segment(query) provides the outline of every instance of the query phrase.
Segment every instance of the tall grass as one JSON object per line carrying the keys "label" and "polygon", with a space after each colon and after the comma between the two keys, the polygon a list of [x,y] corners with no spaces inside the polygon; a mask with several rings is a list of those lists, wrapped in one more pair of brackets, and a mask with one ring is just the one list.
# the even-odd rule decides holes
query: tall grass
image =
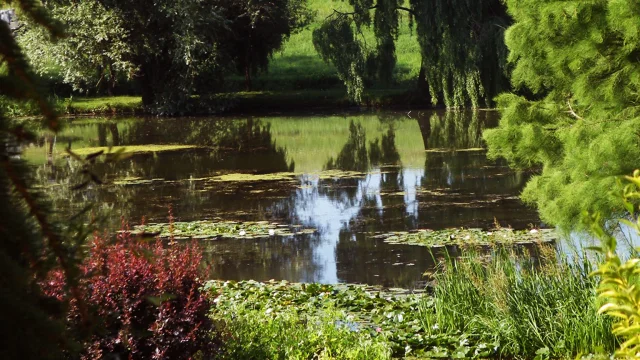
{"label": "tall grass", "polygon": [[499,354],[506,357],[526,358],[543,357],[574,357],[579,354],[612,353],[616,345],[616,339],[611,333],[612,320],[608,317],[597,315],[598,306],[596,298],[597,279],[587,276],[593,269],[589,262],[574,262],[565,257],[558,259],[548,250],[543,251],[542,263],[524,259],[502,250],[489,259],[476,255],[448,262],[445,271],[435,274],[435,293],[431,303],[425,302],[421,308],[423,325],[435,334],[445,332],[460,332],[472,335],[481,341],[496,347]]}

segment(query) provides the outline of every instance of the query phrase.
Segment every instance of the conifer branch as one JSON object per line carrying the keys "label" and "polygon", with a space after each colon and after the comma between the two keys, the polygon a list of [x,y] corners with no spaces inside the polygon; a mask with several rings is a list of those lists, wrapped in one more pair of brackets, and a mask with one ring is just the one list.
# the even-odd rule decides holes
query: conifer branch
{"label": "conifer branch", "polygon": [[28,186],[21,177],[18,170],[14,166],[9,158],[2,159],[2,165],[15,190],[26,203],[30,213],[36,220],[41,229],[43,234],[49,241],[49,246],[59,262],[61,268],[70,284],[69,288],[72,298],[76,300],[77,305],[84,324],[88,324],[88,310],[84,302],[82,294],[79,288],[74,284],[76,279],[72,270],[74,266],[65,253],[64,248],[63,240],[49,222],[47,216],[36,199],[30,192]]}
{"label": "conifer branch", "polygon": [[584,120],[584,118],[580,116],[573,110],[570,100],[569,101],[568,99],[567,104],[569,108],[569,109],[568,113],[575,117],[576,118],[580,120]]}

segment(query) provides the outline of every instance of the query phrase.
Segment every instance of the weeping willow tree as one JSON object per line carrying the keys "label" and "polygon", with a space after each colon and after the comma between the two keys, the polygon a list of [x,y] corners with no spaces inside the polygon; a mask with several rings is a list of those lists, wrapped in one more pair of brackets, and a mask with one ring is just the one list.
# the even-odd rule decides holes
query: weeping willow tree
{"label": "weeping willow tree", "polygon": [[[313,34],[314,46],[324,60],[334,65],[351,98],[359,102],[366,84],[376,80],[385,83],[391,82],[396,64],[396,45],[402,19],[406,18],[420,46],[422,58],[419,83],[426,83],[432,104],[442,103],[449,107],[492,105],[492,97],[508,88],[506,50],[503,39],[505,29],[511,23],[502,0],[409,0],[407,5],[404,0],[349,0],[353,12],[342,12],[335,10]],[[365,30],[372,31],[375,36],[375,46],[366,42]]]}
{"label": "weeping willow tree", "polygon": [[515,87],[530,92],[530,96],[506,94],[499,97],[498,104],[504,111],[498,128],[484,133],[492,157],[505,157],[515,167],[542,167],[542,172],[528,183],[523,194],[524,200],[537,206],[544,221],[567,229],[581,226],[581,214],[585,211],[611,215],[624,210],[610,190],[618,188],[618,178],[633,172],[640,162],[640,9],[635,1],[594,0],[586,1],[569,1],[507,0],[507,6],[516,23],[506,32],[506,42],[510,51],[509,60],[515,65],[512,80]]}

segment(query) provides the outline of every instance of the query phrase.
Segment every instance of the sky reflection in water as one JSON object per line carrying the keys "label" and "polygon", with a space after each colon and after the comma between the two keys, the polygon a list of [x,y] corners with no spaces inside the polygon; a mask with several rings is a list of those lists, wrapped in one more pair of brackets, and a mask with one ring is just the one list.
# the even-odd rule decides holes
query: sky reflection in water
{"label": "sky reflection in water", "polygon": [[[418,284],[424,271],[433,267],[432,256],[425,248],[387,244],[371,238],[373,233],[423,228],[472,227],[491,227],[495,219],[501,224],[519,228],[540,224],[535,211],[525,206],[516,198],[531,174],[511,171],[503,161],[488,161],[483,150],[482,130],[497,125],[497,114],[492,112],[427,112],[410,115],[387,112],[381,113],[238,118],[75,120],[57,137],[44,134],[39,142],[24,150],[25,157],[38,167],[38,176],[54,199],[59,214],[68,214],[93,201],[95,211],[109,210],[108,225],[118,227],[120,214],[135,224],[143,215],[151,222],[166,222],[169,203],[179,221],[219,218],[227,220],[265,220],[305,225],[319,229],[317,234],[287,239],[206,241],[205,245],[216,279],[273,279],[324,283],[353,282],[409,287]],[[77,165],[62,156],[69,142],[74,149],[101,146],[180,144],[198,145],[205,148],[152,154],[137,154],[115,164],[98,164],[94,169],[109,185],[70,192]],[[275,178],[259,181],[217,181],[221,175],[238,173]],[[340,176],[331,178],[324,175],[329,170]]]}

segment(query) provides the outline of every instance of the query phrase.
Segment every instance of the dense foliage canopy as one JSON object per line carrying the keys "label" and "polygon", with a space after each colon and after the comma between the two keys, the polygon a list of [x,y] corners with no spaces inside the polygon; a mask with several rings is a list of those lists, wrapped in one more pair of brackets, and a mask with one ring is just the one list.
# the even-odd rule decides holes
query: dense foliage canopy
{"label": "dense foliage canopy", "polygon": [[68,36],[56,44],[49,43],[43,30],[30,26],[20,38],[39,73],[45,73],[53,67],[62,70],[64,81],[71,84],[78,90],[94,90],[101,87],[111,90],[119,79],[130,79],[138,83],[144,105],[151,111],[163,114],[173,114],[185,111],[197,87],[217,88],[223,72],[229,69],[237,69],[246,75],[249,88],[251,75],[266,69],[270,57],[292,33],[309,23],[311,14],[306,7],[306,0],[250,1],[215,0],[211,1],[186,0],[182,1],[131,1],[127,0],[83,1],[56,0],[47,3],[55,18],[68,25]]}
{"label": "dense foliage canopy", "polygon": [[[506,51],[503,40],[504,29],[511,21],[501,0],[466,1],[433,0],[411,0],[407,8],[401,0],[348,0],[354,11],[348,13],[336,11],[314,33],[314,45],[324,60],[334,64],[352,99],[359,100],[367,79],[376,78],[388,83],[392,78],[392,72],[396,64],[395,43],[403,15],[407,14],[410,25],[414,26],[422,57],[422,73],[428,83],[432,104],[443,103],[449,107],[490,105],[493,96],[507,88]],[[369,48],[362,32],[362,27],[373,27],[376,43],[375,49]]]}
{"label": "dense foliage canopy", "polygon": [[577,225],[584,210],[609,214],[621,209],[609,192],[616,185],[618,177],[631,173],[639,164],[640,91],[640,21],[640,9],[635,2],[598,0],[588,1],[564,1],[508,0],[507,5],[515,23],[506,33],[506,42],[510,51],[509,59],[515,66],[512,76],[512,84],[519,89],[530,91],[530,96],[507,94],[499,96],[498,105],[504,110],[499,129],[487,131],[485,137],[489,146],[490,156],[507,158],[511,164],[522,168],[542,166],[542,173],[531,180],[524,191],[523,198],[539,208],[542,218],[549,223],[569,228]]}

